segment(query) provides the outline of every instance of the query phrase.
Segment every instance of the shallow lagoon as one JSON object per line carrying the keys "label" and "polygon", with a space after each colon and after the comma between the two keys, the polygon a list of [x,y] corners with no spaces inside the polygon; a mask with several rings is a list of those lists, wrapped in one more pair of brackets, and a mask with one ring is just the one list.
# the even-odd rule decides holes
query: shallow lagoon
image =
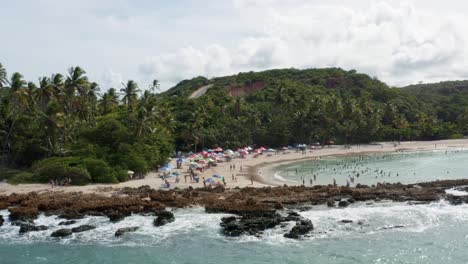
{"label": "shallow lagoon", "polygon": [[450,150],[440,150],[413,152],[405,152],[363,155],[359,156],[331,157],[322,157],[321,159],[304,161],[283,165],[273,168],[275,180],[283,181],[298,184],[304,177],[306,185],[310,185],[310,180],[316,174],[316,179],[312,184],[319,185],[323,185],[332,184],[335,178],[338,185],[346,185],[346,181],[354,176],[355,181],[354,185],[359,183],[369,185],[386,182],[391,183],[401,182],[405,184],[448,179],[459,179],[468,178],[468,150],[458,149],[452,149]]}

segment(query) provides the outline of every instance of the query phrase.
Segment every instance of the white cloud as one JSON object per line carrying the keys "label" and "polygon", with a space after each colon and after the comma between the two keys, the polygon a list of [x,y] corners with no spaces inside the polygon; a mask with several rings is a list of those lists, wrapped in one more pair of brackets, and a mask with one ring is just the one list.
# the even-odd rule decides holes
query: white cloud
{"label": "white cloud", "polygon": [[234,74],[240,71],[258,70],[281,67],[342,67],[348,69],[355,69],[376,76],[392,85],[403,85],[420,81],[436,81],[444,79],[457,79],[467,66],[468,54],[465,48],[467,27],[463,24],[457,22],[458,17],[440,16],[435,12],[420,11],[410,3],[391,5],[385,2],[369,5],[365,8],[343,7],[339,5],[309,4],[304,1],[294,1],[295,4],[284,5],[284,2],[273,0],[235,0],[234,4],[242,21],[259,22],[256,26],[260,33],[248,34],[232,46],[217,44],[199,48],[191,47],[182,48],[177,52],[149,57],[140,68],[142,74],[158,76],[161,80],[172,83],[199,75],[211,77],[227,74]]}

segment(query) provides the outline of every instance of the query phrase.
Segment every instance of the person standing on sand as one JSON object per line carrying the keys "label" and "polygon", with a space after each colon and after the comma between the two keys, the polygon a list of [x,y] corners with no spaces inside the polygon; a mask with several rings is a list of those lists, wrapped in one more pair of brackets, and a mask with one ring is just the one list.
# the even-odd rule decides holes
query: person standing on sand
{"label": "person standing on sand", "polygon": [[253,175],[251,175],[251,185],[253,185]]}
{"label": "person standing on sand", "polygon": [[202,177],[204,187],[206,188],[206,182],[204,177]]}
{"label": "person standing on sand", "polygon": [[232,181],[236,180],[235,179],[235,177],[233,173],[232,175]]}
{"label": "person standing on sand", "polygon": [[313,184],[313,181],[311,177],[309,180],[310,186],[314,185]]}
{"label": "person standing on sand", "polygon": [[336,181],[336,179],[333,179],[333,186],[337,186]]}

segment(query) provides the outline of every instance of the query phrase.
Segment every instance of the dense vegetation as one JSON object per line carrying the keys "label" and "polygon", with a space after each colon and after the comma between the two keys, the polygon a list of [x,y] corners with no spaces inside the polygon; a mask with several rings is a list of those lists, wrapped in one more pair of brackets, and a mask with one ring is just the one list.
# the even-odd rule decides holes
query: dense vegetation
{"label": "dense vegetation", "polygon": [[[252,144],[276,147],[297,143],[325,142],[329,140],[345,144],[387,140],[424,140],[461,137],[468,133],[468,82],[450,82],[401,88],[391,88],[377,79],[353,71],[346,71],[337,68],[300,70],[288,69],[242,73],[232,76],[209,79],[201,77],[183,81],[167,91],[155,94],[159,82],[155,81],[143,93],[134,81],[125,82],[119,92],[112,87],[100,95],[98,85],[88,80],[85,71],[78,67],[72,67],[66,76],[59,74],[40,78],[37,83],[26,82],[18,72],[9,76],[0,64],[0,143],[3,168],[0,177],[15,182],[45,182],[51,179],[68,179],[74,184],[97,182],[113,183],[127,180],[127,171],[131,170],[141,175],[164,162],[174,150],[196,150],[219,146],[231,148]],[[240,96],[233,96],[229,93],[233,87],[246,87],[253,84],[260,84],[263,89]],[[189,99],[190,95],[199,88],[209,84],[213,86],[200,98]]]}
{"label": "dense vegetation", "polygon": [[[176,118],[176,143],[178,148],[186,148],[213,147],[219,144],[230,147],[251,144],[266,145],[276,147],[296,143],[324,142],[331,140],[344,144],[386,140],[428,140],[461,137],[468,132],[468,82],[460,82],[456,86],[449,82],[431,85],[423,85],[405,88],[390,88],[385,84],[364,74],[333,68],[300,70],[294,69],[272,70],[257,73],[251,72],[209,80],[201,77],[182,82],[162,95],[168,98]],[[234,98],[229,95],[229,87],[248,85],[259,82],[265,84],[265,89]],[[209,84],[214,85],[200,98],[187,100],[187,96],[200,87]]]}
{"label": "dense vegetation", "polygon": [[[21,74],[13,73],[9,79],[6,72],[0,63],[0,141],[2,164],[0,178],[8,179],[12,182],[46,182],[50,180],[61,182],[71,181],[72,184],[84,184],[93,182],[110,183],[127,180],[127,173],[130,169],[137,175],[143,175],[154,167],[164,163],[173,151],[173,143],[171,135],[171,117],[164,104],[154,92],[158,85],[156,80],[151,87],[140,96],[136,82],[130,81],[122,85],[120,99],[116,89],[112,88],[99,97],[99,85],[89,81],[84,70],[79,67],[71,67],[67,75],[55,74],[50,77],[41,77],[37,83],[26,82]],[[16,172],[10,168],[24,169]]]}

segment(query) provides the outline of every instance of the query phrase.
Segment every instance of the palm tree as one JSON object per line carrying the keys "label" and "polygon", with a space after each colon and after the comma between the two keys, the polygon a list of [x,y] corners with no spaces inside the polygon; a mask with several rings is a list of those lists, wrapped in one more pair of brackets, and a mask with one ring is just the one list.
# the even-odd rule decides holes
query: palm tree
{"label": "palm tree", "polygon": [[111,88],[107,91],[109,92],[104,93],[102,97],[99,101],[100,112],[105,115],[111,113],[113,110],[118,104],[118,97],[115,88]]}
{"label": "palm tree", "polygon": [[160,88],[160,84],[158,80],[156,79],[154,79],[152,83],[149,87],[151,92],[154,94],[156,90],[159,90]]}
{"label": "palm tree", "polygon": [[5,87],[8,83],[7,74],[6,70],[0,62],[0,88]]}
{"label": "palm tree", "polygon": [[127,106],[128,116],[130,116],[133,107],[135,103],[138,98],[138,94],[140,91],[138,87],[137,83],[132,80],[128,80],[127,84],[122,83],[123,87],[124,88],[120,89],[121,92],[123,96],[122,100]]}

